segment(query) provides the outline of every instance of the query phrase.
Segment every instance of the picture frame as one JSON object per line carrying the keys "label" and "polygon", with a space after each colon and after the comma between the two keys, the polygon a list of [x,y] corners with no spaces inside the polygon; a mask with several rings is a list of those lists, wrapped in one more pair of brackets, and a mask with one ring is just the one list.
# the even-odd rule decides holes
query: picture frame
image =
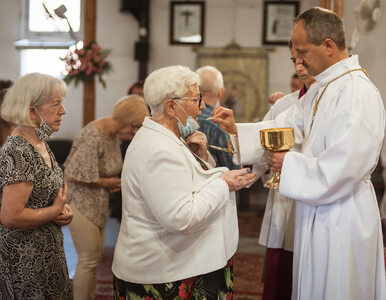
{"label": "picture frame", "polygon": [[204,45],[204,27],[205,5],[205,1],[170,1],[170,44],[179,45]]}
{"label": "picture frame", "polygon": [[291,32],[294,18],[299,14],[299,1],[264,1],[263,32],[263,44],[268,45],[287,45],[289,40],[291,36]]}

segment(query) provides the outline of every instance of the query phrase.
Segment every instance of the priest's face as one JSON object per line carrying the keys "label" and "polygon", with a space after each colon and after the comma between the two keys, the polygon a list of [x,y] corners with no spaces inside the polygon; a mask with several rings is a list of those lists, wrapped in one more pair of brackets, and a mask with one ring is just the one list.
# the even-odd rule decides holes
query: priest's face
{"label": "priest's face", "polygon": [[309,74],[313,76],[317,75],[326,69],[327,69],[328,65],[327,58],[324,51],[324,44],[318,46],[311,43],[308,39],[307,34],[304,27],[304,21],[302,20],[295,24],[292,30],[291,38],[293,45],[293,47],[296,51],[296,64],[302,64],[308,72]]}
{"label": "priest's face", "polygon": [[[296,50],[292,47],[290,51],[291,55],[291,61],[293,62],[295,71],[298,76],[298,79],[300,79],[301,83],[306,85],[307,88],[313,83],[314,79],[308,72],[302,63],[298,63],[296,59],[297,55],[297,54]],[[291,89],[292,87],[292,79],[291,81]],[[294,91],[297,89],[293,90]]]}

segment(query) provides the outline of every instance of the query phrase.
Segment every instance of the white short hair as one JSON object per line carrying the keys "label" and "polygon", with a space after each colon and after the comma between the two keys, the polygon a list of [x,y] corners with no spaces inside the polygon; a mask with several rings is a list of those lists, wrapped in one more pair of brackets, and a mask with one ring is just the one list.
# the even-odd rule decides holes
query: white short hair
{"label": "white short hair", "polygon": [[194,87],[199,85],[199,76],[187,67],[178,65],[176,66],[169,66],[153,71],[146,79],[144,85],[144,96],[146,101],[151,108],[152,114],[158,114],[164,111],[163,105],[166,99],[181,97],[185,96],[188,91],[192,91]]}
{"label": "white short hair", "polygon": [[67,90],[66,84],[62,80],[46,74],[36,73],[30,73],[18,79],[10,89],[7,92],[3,103],[1,107],[1,116],[3,119],[16,125],[36,126],[30,118],[30,107],[33,106],[37,107],[56,96],[65,97]]}
{"label": "white short hair", "polygon": [[222,88],[224,87],[223,78],[223,77],[220,71],[216,68],[212,66],[207,65],[199,68],[196,71],[200,78],[200,86],[199,86],[201,93],[205,94],[209,94],[215,96],[217,96]]}

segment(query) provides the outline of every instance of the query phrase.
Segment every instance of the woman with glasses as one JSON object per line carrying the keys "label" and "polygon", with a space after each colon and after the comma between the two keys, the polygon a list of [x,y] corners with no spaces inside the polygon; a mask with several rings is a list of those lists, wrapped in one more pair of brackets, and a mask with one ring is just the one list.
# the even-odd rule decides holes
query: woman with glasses
{"label": "woman with glasses", "polygon": [[186,67],[178,66],[170,66],[155,71],[147,77],[144,87],[145,98],[152,111],[152,117],[146,119],[127,150],[122,173],[123,212],[119,237],[116,245],[112,270],[115,276],[115,299],[230,299],[233,289],[233,280],[232,257],[236,250],[238,242],[237,214],[234,191],[240,189],[255,180],[255,176],[247,169],[230,171],[226,168],[212,168],[213,158],[208,154],[205,134],[196,131],[198,127],[196,118],[205,105],[202,101],[198,86],[199,76]]}

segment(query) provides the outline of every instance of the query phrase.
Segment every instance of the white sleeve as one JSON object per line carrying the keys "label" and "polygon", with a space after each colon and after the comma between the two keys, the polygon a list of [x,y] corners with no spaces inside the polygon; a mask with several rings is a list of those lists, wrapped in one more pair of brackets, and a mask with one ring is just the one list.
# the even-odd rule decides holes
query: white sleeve
{"label": "white sleeve", "polygon": [[[345,196],[352,191],[355,185],[366,176],[370,174],[376,165],[384,134],[384,112],[383,105],[379,104],[382,100],[378,100],[374,105],[366,105],[355,112],[340,113],[334,116],[329,123],[328,127],[323,129],[325,133],[324,140],[325,149],[316,156],[312,157],[301,153],[289,152],[285,157],[281,173],[280,194],[287,197],[302,201],[314,206],[327,205]],[[372,99],[361,95],[357,97],[345,95],[352,102],[361,99]]]}

